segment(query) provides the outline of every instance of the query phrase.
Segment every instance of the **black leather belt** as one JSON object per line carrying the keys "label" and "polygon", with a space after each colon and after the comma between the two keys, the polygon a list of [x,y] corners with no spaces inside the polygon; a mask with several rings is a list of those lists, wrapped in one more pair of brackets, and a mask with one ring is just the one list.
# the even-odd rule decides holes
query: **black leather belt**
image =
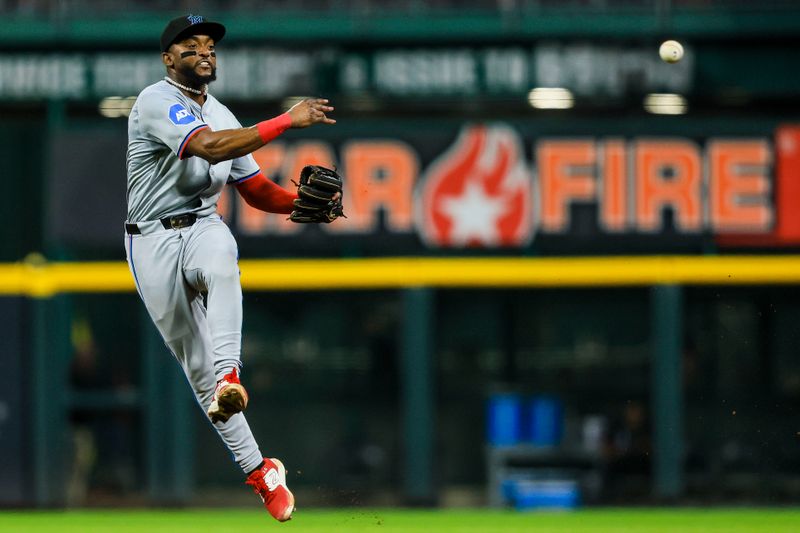
{"label": "black leather belt", "polygon": [[[196,222],[198,216],[194,213],[185,213],[160,219],[162,226],[166,229],[179,229],[191,226]],[[132,235],[141,234],[141,231],[137,224],[126,223],[125,228],[127,233]]]}

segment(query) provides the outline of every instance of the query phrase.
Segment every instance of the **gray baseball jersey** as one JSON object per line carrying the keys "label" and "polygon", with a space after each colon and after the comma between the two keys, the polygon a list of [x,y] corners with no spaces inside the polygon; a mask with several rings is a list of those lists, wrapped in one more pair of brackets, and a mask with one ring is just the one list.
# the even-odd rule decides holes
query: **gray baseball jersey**
{"label": "gray baseball jersey", "polygon": [[241,124],[228,109],[210,94],[202,108],[194,101],[185,96],[179,89],[162,80],[144,89],[131,110],[128,128],[129,141],[127,155],[128,187],[127,193],[128,207],[127,219],[131,222],[157,220],[172,215],[191,212],[203,217],[215,212],[218,199],[225,184],[245,179],[260,171],[251,154],[213,165],[198,157],[185,158],[186,145],[195,134],[206,127],[216,131],[241,128]]}
{"label": "gray baseball jersey", "polygon": [[[136,231],[127,232],[125,238],[126,256],[139,293],[153,321],[167,345],[181,365],[203,410],[208,411],[217,381],[234,367],[241,367],[242,296],[238,266],[238,248],[233,236],[216,212],[216,203],[225,184],[242,180],[259,173],[259,169],[251,155],[212,165],[198,157],[187,157],[186,147],[193,135],[206,128],[216,131],[242,127],[230,111],[209,94],[202,108],[164,80],[142,90],[129,118],[129,139],[127,159],[128,183],[128,223],[135,224]],[[263,457],[243,414],[238,412],[226,422],[216,422],[214,426],[242,469],[246,473],[258,467]],[[197,220],[189,226],[175,229],[163,225],[159,219],[186,213],[197,214]],[[207,293],[207,306],[202,296]]]}

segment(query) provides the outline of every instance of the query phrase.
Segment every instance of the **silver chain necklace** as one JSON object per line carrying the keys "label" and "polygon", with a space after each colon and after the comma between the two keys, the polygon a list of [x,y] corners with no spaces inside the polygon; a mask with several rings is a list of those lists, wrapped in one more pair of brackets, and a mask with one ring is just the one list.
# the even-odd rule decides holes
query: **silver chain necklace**
{"label": "silver chain necklace", "polygon": [[186,86],[179,83],[172,79],[165,75],[164,80],[172,85],[180,89],[196,94],[201,95],[205,95],[207,85],[203,85],[203,89],[197,89]]}

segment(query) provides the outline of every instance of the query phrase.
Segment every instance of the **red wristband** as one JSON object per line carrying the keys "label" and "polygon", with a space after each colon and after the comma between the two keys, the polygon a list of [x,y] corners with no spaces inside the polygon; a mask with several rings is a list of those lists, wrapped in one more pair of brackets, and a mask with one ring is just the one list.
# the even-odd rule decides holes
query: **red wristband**
{"label": "red wristband", "polygon": [[260,122],[256,125],[258,133],[265,144],[276,138],[278,136],[291,126],[292,121],[290,115],[286,112],[272,119]]}

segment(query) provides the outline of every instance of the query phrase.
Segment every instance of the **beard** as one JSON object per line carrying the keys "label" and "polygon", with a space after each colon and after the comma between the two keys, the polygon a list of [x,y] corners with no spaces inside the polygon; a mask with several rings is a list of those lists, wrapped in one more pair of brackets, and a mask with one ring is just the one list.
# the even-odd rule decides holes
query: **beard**
{"label": "beard", "polygon": [[207,75],[199,75],[195,70],[197,63],[193,65],[183,64],[176,68],[177,72],[186,79],[189,83],[191,85],[198,88],[203,85],[209,84],[211,82],[216,80],[216,67],[211,66],[211,73]]}

